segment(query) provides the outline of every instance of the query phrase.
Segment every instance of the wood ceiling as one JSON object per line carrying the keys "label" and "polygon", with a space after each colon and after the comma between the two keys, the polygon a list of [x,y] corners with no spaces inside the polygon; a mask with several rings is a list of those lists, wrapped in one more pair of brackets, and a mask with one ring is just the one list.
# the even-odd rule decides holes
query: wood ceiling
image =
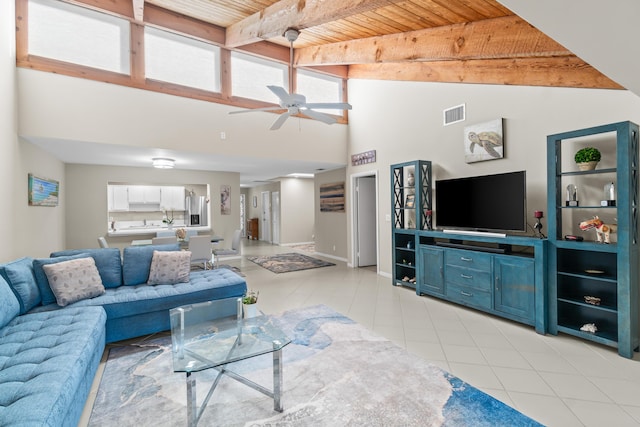
{"label": "wood ceiling", "polygon": [[264,41],[288,47],[288,42],[283,36],[285,30],[291,27],[302,31],[295,44],[295,65],[300,66],[348,66],[347,76],[351,78],[544,86],[621,89],[621,87],[494,0],[191,0],[128,0],[133,2],[134,14],[138,20],[144,20],[145,8],[158,7],[221,27],[225,32],[225,45],[230,48],[241,48]]}

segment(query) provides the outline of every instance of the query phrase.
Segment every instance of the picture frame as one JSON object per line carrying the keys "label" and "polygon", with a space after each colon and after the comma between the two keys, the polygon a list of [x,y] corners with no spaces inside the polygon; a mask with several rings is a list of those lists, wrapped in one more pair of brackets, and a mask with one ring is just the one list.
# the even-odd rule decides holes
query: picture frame
{"label": "picture frame", "polygon": [[220,197],[221,215],[231,215],[231,202],[230,198],[231,186],[229,185],[221,185],[220,190]]}
{"label": "picture frame", "polygon": [[51,179],[47,179],[39,177],[29,172],[28,177],[28,206],[35,206],[54,207],[59,205],[59,181]]}
{"label": "picture frame", "polygon": [[504,158],[503,118],[493,120],[470,126],[464,128],[464,143],[465,163],[471,163]]}
{"label": "picture frame", "polygon": [[319,190],[320,200],[320,212],[337,212],[341,213],[345,212],[345,182],[335,182],[337,183],[321,184]]}
{"label": "picture frame", "polygon": [[415,208],[415,194],[408,194],[406,197],[405,204],[405,208]]}

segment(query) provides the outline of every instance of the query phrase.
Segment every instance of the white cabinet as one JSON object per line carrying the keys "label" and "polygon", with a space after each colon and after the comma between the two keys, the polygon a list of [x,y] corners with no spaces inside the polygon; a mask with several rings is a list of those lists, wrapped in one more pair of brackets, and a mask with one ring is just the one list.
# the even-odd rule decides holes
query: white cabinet
{"label": "white cabinet", "polygon": [[173,211],[185,211],[185,186],[161,186],[161,192],[160,205],[162,209]]}
{"label": "white cabinet", "polygon": [[130,185],[128,188],[128,200],[129,204],[150,204],[159,205],[161,202],[161,192],[160,187],[156,186],[134,185]]}
{"label": "white cabinet", "polygon": [[128,192],[128,186],[124,185],[108,185],[108,211],[129,211]]}

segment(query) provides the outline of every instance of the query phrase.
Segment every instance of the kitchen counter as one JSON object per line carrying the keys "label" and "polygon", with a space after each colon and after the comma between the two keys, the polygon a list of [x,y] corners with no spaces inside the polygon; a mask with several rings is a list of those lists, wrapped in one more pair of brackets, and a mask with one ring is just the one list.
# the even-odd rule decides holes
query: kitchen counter
{"label": "kitchen counter", "polygon": [[[149,235],[155,236],[157,232],[162,231],[166,231],[169,229],[165,226],[155,226],[152,225],[148,226],[136,226],[127,228],[117,229],[115,231],[111,229],[108,230],[107,235],[109,237],[134,236]],[[184,228],[187,230],[195,230],[200,233],[205,232],[210,232],[211,228],[208,226],[176,226],[174,225],[173,229],[174,231],[180,228]]]}

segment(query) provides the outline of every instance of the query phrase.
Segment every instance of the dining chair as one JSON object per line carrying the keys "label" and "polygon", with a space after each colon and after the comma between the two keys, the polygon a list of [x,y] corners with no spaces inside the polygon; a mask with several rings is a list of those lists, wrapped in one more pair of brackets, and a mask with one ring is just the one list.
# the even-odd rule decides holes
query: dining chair
{"label": "dining chair", "polygon": [[240,253],[241,230],[237,229],[234,233],[232,240],[231,248],[213,249],[215,267],[218,268],[219,266],[219,262],[221,258],[226,259],[231,259],[238,258]]}
{"label": "dining chair", "polygon": [[101,236],[102,237],[98,237],[98,241],[100,248],[109,248],[109,246],[105,238]]}
{"label": "dining chair", "polygon": [[210,235],[192,236],[189,240],[188,249],[191,253],[191,264],[202,264],[204,270],[207,270],[212,260],[212,256],[211,237]]}
{"label": "dining chair", "polygon": [[156,237],[152,238],[152,243],[153,245],[166,244],[170,244],[177,243],[177,238],[175,235],[173,236]]}

